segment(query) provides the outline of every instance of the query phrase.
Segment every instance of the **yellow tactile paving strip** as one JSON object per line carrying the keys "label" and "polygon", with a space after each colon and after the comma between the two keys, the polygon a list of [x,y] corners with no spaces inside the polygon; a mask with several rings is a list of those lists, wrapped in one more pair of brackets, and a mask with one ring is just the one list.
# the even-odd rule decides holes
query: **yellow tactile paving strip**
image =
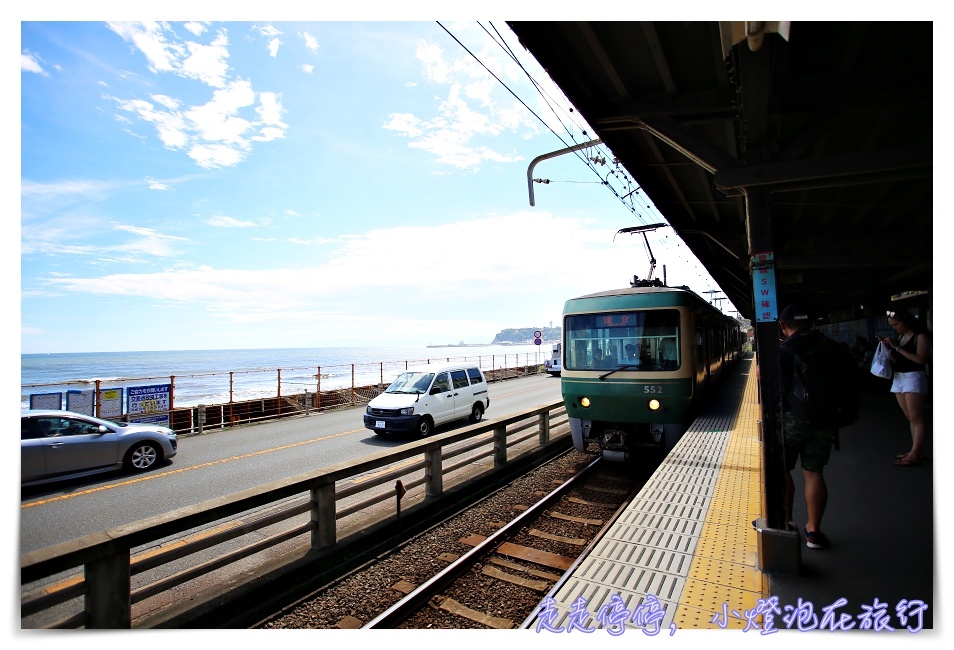
{"label": "yellow tactile paving strip", "polygon": [[[598,612],[605,611],[657,612],[651,625],[665,635],[679,629],[743,628],[747,623],[746,612],[753,611],[768,587],[756,563],[757,537],[751,521],[762,516],[761,453],[758,438],[758,390],[751,354],[729,377],[704,413],[697,419],[622,514],[569,576],[547,598],[548,611],[531,620],[526,627],[535,628],[545,619],[551,628],[560,629],[584,621],[587,628],[604,628]],[[626,620],[625,628],[647,628],[647,624]]]}
{"label": "yellow tactile paving strip", "polygon": [[750,522],[762,516],[762,459],[758,433],[759,406],[757,381],[754,372],[746,372],[744,391],[732,424],[713,495],[693,561],[673,620],[680,629],[742,628],[746,625],[745,616],[732,616],[733,610],[740,614],[753,609],[766,592],[763,574],[757,568],[757,533]]}

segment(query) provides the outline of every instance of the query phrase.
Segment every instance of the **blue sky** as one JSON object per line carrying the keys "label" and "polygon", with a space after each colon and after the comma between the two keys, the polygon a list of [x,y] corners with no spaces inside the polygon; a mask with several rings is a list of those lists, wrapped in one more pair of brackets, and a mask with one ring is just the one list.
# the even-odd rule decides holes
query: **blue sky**
{"label": "blue sky", "polygon": [[[603,146],[543,161],[535,167],[534,204],[530,205],[526,171],[534,158],[593,138],[590,130],[501,21],[422,22],[105,22],[25,22],[21,23],[21,352],[28,353],[87,351],[383,345],[490,341],[501,328],[556,325],[566,298],[620,286],[649,272],[649,258],[641,236],[614,235],[619,228],[665,221],[640,192],[620,200],[637,186]],[[650,233],[649,243],[658,263],[655,275],[702,292],[719,289],[669,227]]]}

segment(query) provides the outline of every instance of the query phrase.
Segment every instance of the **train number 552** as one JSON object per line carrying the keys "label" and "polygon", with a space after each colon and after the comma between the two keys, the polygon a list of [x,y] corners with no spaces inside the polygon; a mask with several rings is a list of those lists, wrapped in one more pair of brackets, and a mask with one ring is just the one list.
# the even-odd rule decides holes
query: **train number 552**
{"label": "train number 552", "polygon": [[663,386],[659,385],[644,385],[644,394],[659,394],[663,393]]}

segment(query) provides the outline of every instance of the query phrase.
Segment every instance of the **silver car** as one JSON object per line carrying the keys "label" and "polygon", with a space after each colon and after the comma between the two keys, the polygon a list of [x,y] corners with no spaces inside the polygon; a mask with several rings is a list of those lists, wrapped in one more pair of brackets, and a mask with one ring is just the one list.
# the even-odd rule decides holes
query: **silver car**
{"label": "silver car", "polygon": [[163,460],[175,456],[177,452],[177,435],[172,429],[150,424],[120,423],[67,411],[49,410],[21,410],[21,485],[31,485],[84,476],[125,468],[132,471],[144,471],[154,467]]}

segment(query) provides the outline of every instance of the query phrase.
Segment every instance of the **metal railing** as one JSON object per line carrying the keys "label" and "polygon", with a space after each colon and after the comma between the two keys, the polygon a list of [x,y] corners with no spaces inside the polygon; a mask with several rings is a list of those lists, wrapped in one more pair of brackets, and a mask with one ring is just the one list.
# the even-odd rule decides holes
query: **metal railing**
{"label": "metal railing", "polygon": [[[206,429],[216,429],[364,404],[382,392],[394,378],[411,366],[448,362],[473,363],[482,369],[489,382],[544,373],[544,364],[533,359],[539,354],[513,353],[348,364],[209,372],[191,374],[142,377],[125,377],[89,382],[84,381],[21,385],[21,399],[60,393],[60,408],[71,410],[64,402],[63,394],[89,393],[91,410],[71,409],[116,421],[159,416],[168,418],[168,426],[181,434],[202,433]],[[129,403],[120,406],[121,416],[104,410],[104,396],[138,384],[154,384],[161,382],[169,386],[168,408],[130,413]],[[218,396],[195,401],[195,394]]]}
{"label": "metal railing", "polygon": [[[517,459],[568,440],[569,426],[562,400],[509,417],[482,422],[385,451],[212,500],[21,555],[21,628],[131,628],[136,619],[154,614],[171,590],[192,581],[216,579],[210,574],[241,561],[247,573],[247,559],[267,551],[301,555],[302,546],[312,551],[344,547],[371,523],[395,518],[400,522],[403,491],[422,507],[438,502],[448,488],[501,472]],[[396,498],[394,510],[380,504]],[[483,458],[492,458],[492,465],[476,463]],[[394,481],[394,491],[384,487]]]}

